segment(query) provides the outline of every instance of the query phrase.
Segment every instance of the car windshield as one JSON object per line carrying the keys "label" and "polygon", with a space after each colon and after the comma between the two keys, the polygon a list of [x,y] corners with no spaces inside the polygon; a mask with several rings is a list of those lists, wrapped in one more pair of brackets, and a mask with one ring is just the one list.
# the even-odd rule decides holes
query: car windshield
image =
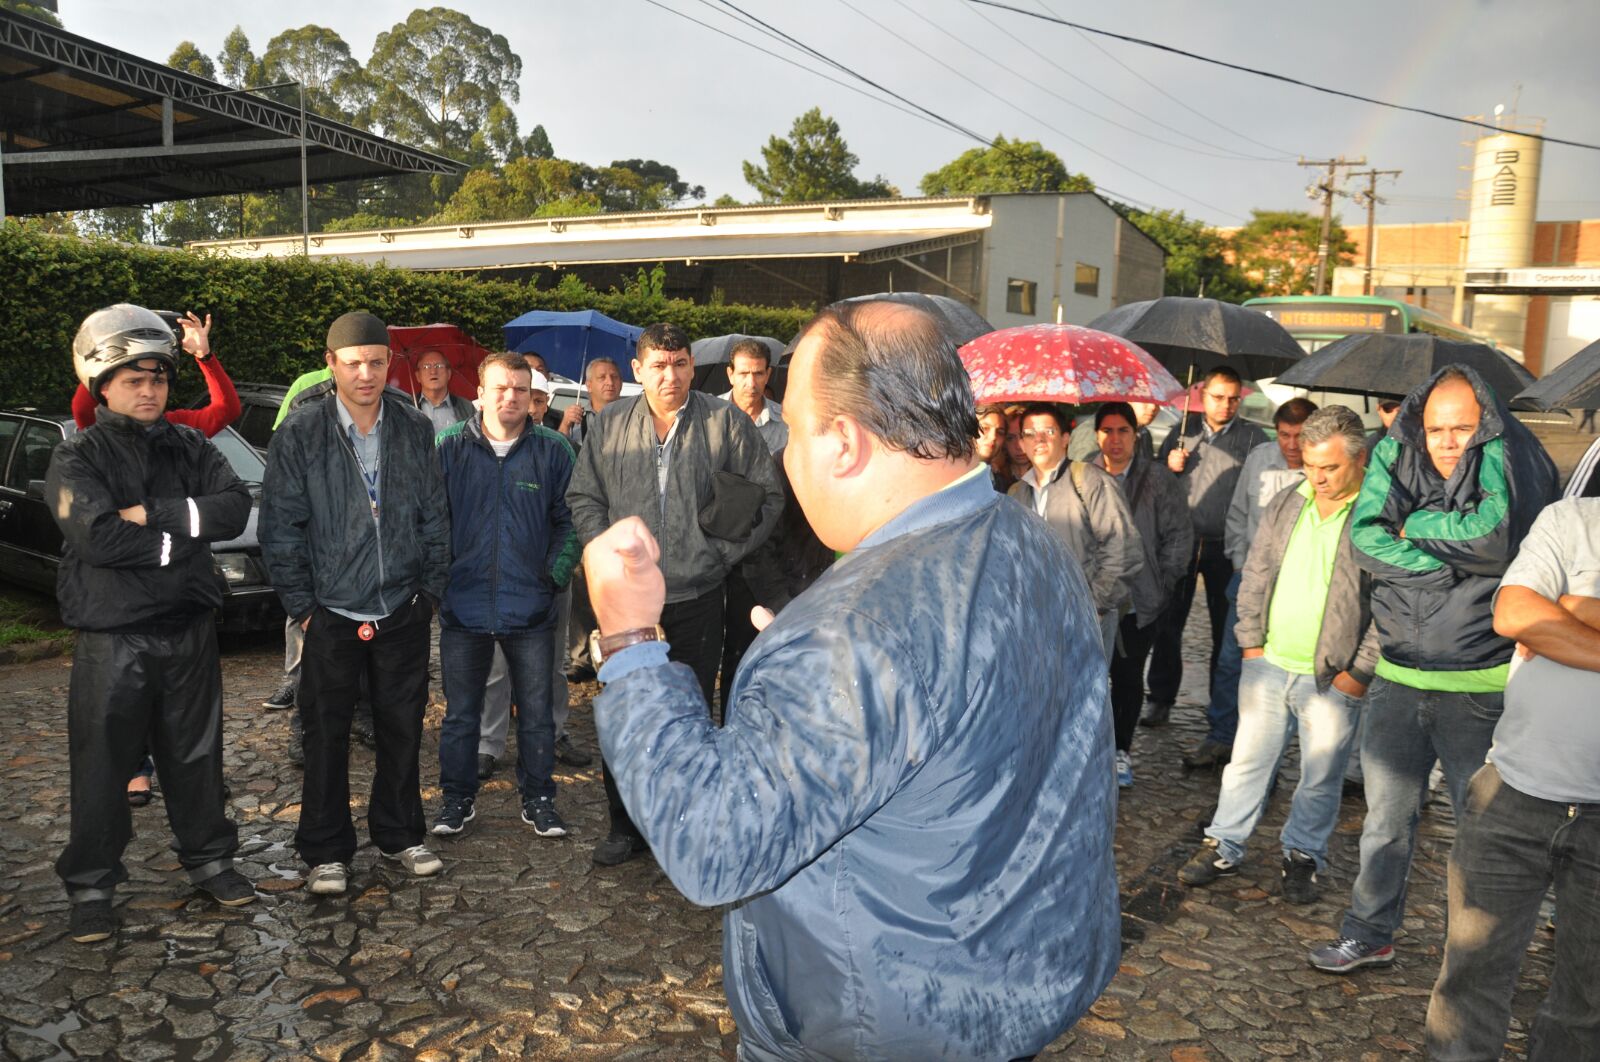
{"label": "car windshield", "polygon": [[212,438],[212,442],[227,460],[235,473],[244,483],[251,485],[260,485],[264,476],[264,461],[257,451],[253,448],[236,432],[230,428],[226,428]]}

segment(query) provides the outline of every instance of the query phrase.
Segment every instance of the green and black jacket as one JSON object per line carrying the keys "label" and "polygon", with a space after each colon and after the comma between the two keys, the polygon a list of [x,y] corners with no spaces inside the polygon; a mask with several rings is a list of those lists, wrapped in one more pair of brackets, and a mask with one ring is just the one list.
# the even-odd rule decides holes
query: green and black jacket
{"label": "green and black jacket", "polygon": [[1493,631],[1492,598],[1501,578],[1539,512],[1559,495],[1559,474],[1542,445],[1470,368],[1458,367],[1471,382],[1482,409],[1479,428],[1449,480],[1440,477],[1427,454],[1422,414],[1425,401],[1444,370],[1407,396],[1387,436],[1376,447],[1351,519],[1351,539],[1358,565],[1375,575],[1372,610],[1383,658],[1402,667],[1438,672],[1491,669],[1509,661],[1514,644]]}

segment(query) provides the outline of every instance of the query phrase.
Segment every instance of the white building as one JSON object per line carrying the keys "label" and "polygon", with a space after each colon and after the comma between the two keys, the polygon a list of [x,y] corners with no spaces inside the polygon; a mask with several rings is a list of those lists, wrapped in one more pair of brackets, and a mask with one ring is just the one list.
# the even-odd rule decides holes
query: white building
{"label": "white building", "polygon": [[[602,290],[623,284],[642,267],[665,265],[667,295],[696,301],[805,306],[884,291],[918,291],[955,297],[999,327],[1059,319],[1079,325],[1120,304],[1161,296],[1165,253],[1160,247],[1093,193],[1027,193],[983,196],[871,200],[663,211],[313,234],[310,257],[376,263],[404,269],[479,272],[551,287],[567,272]],[[234,257],[288,256],[301,253],[301,236],[201,242],[190,246]]]}

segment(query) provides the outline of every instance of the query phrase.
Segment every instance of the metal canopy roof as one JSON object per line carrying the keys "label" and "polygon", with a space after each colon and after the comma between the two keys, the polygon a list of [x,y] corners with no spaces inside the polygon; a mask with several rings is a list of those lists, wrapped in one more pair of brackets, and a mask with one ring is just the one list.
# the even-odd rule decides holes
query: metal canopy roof
{"label": "metal canopy roof", "polygon": [[[298,108],[263,99],[126,53],[8,11],[0,10],[0,161],[6,213],[16,215],[157,202],[294,187],[300,185],[301,116]],[[327,183],[408,173],[456,173],[462,164],[309,113],[304,118],[309,183]]]}

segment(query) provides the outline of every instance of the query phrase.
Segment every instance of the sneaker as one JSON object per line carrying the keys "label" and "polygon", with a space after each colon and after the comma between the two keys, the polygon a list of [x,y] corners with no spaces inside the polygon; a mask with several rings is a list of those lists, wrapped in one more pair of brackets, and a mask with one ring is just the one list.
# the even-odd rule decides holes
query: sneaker
{"label": "sneaker", "polygon": [[602,866],[615,866],[634,858],[648,850],[648,846],[640,835],[618,832],[612,832],[601,842],[595,846],[592,855],[593,863]]}
{"label": "sneaker", "polygon": [[294,707],[296,702],[297,688],[296,683],[286,683],[261,703],[269,710],[283,710]]}
{"label": "sneaker", "polygon": [[397,861],[411,874],[418,877],[426,877],[438,874],[443,868],[442,860],[425,846],[420,844],[394,853],[382,852],[384,858]]}
{"label": "sneaker", "polygon": [[467,825],[475,818],[475,803],[472,799],[458,798],[446,798],[431,828],[431,832],[436,835],[452,835],[462,833]]}
{"label": "sneaker", "polygon": [[581,767],[589,766],[592,762],[592,755],[583,751],[573,744],[569,736],[564,734],[555,741],[555,759],[566,766]]}
{"label": "sneaker", "polygon": [[208,894],[223,906],[234,907],[245,905],[257,900],[257,893],[252,883],[235,869],[231,867],[195,884],[196,888]]}
{"label": "sneaker", "polygon": [[1203,769],[1217,769],[1227,764],[1231,758],[1231,744],[1224,744],[1207,738],[1197,748],[1182,758],[1183,767],[1190,770]]}
{"label": "sneaker", "polygon": [[1301,905],[1313,903],[1319,898],[1320,892],[1316,870],[1317,866],[1314,857],[1293,848],[1282,862],[1282,894],[1286,903]]}
{"label": "sneaker", "polygon": [[316,866],[309,871],[305,878],[307,891],[316,895],[340,895],[346,891],[348,871],[345,865],[340,863],[330,863]]}
{"label": "sneaker", "polygon": [[1160,702],[1152,700],[1146,700],[1139,721],[1140,726],[1155,728],[1163,726],[1167,724],[1171,711],[1174,706],[1172,702]]}
{"label": "sneaker", "polygon": [[90,900],[71,904],[69,920],[69,933],[73,941],[79,943],[94,943],[109,939],[116,931],[118,923],[110,900]]}
{"label": "sneaker", "polygon": [[535,834],[542,837],[562,837],[568,833],[568,827],[556,811],[552,797],[534,797],[523,802],[521,818],[524,823],[533,826]]}
{"label": "sneaker", "polygon": [[1180,869],[1177,876],[1181,883],[1191,886],[1209,885],[1221,877],[1236,874],[1239,865],[1222,857],[1215,839],[1209,839]]}
{"label": "sneaker", "polygon": [[498,762],[494,756],[486,754],[479,754],[478,759],[477,778],[481,781],[487,781],[492,777]]}
{"label": "sneaker", "polygon": [[304,743],[304,730],[300,713],[297,708],[290,716],[290,736],[288,753],[291,764],[303,769],[305,764]]}
{"label": "sneaker", "polygon": [[1131,788],[1134,783],[1130,754],[1125,751],[1118,750],[1115,755],[1115,773],[1118,786],[1123,789]]}
{"label": "sneaker", "polygon": [[1310,965],[1325,972],[1343,974],[1363,966],[1388,966],[1394,961],[1394,950],[1392,945],[1375,947],[1351,938],[1339,938],[1331,943],[1309,951],[1308,958]]}

